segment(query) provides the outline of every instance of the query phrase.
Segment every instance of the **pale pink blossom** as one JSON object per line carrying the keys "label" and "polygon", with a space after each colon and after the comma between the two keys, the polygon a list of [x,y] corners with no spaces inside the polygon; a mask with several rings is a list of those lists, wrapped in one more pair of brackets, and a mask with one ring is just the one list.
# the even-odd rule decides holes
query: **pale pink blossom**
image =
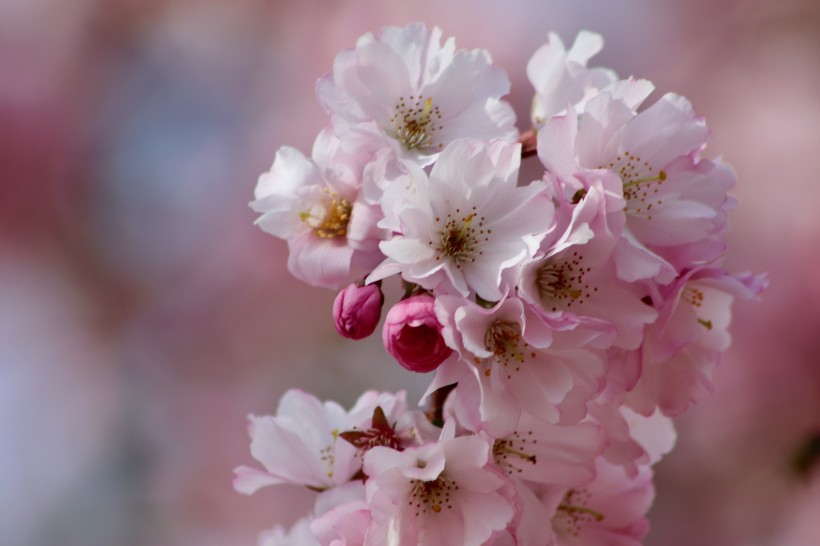
{"label": "pale pink blossom", "polygon": [[411,371],[425,373],[433,370],[449,357],[452,351],[445,343],[441,335],[442,327],[436,316],[433,297],[426,294],[420,294],[398,302],[388,311],[383,329],[383,342],[387,352],[404,367]]}
{"label": "pale pink blossom", "polygon": [[572,486],[586,484],[595,477],[594,461],[603,451],[606,439],[602,429],[594,423],[587,422],[570,425],[552,425],[523,412],[513,433],[494,439],[492,449],[493,460],[499,469],[513,479],[543,484]]}
{"label": "pale pink blossom", "polygon": [[[404,546],[449,546],[453,545],[478,546],[485,543],[495,532],[505,529],[514,512],[511,501],[499,492],[506,482],[501,476],[487,467],[490,460],[490,445],[486,439],[474,435],[455,437],[453,423],[447,423],[438,442],[398,451],[383,447],[374,448],[365,455],[364,470],[369,477],[366,486],[374,527],[387,536],[388,544],[400,544]],[[367,546],[383,546],[384,542],[366,541]]]}
{"label": "pale pink blossom", "polygon": [[397,394],[366,392],[349,413],[333,401],[320,402],[315,396],[293,388],[281,397],[276,416],[250,416],[251,455],[263,465],[263,470],[242,466],[235,470],[234,486],[240,493],[251,494],[262,487],[280,484],[302,485],[315,490],[325,490],[347,484],[362,467],[356,446],[339,438],[340,433],[357,427],[362,428],[368,424],[376,407],[381,407],[393,422],[408,411],[403,391]]}
{"label": "pale pink blossom", "polygon": [[250,416],[251,454],[263,465],[264,471],[242,466],[237,468],[234,486],[240,493],[251,494],[261,487],[279,484],[291,484],[302,485],[321,490],[334,487],[349,481],[358,469],[358,463],[355,457],[356,449],[348,443],[338,440],[338,433],[349,427],[347,413],[340,405],[330,401],[322,403],[315,396],[292,388],[281,397],[276,416]]}
{"label": "pale pink blossom", "polygon": [[364,544],[366,535],[371,522],[370,507],[366,501],[354,501],[339,506],[314,519],[311,524],[310,528],[316,540],[320,546],[360,546]]}
{"label": "pale pink blossom", "polygon": [[623,202],[617,195],[607,194],[601,181],[597,179],[589,185],[575,205],[563,204],[561,208],[572,212],[559,214],[559,218],[566,219],[566,223],[560,221],[552,236],[542,242],[541,251],[531,260],[522,266],[518,292],[523,299],[536,306],[547,316],[558,321],[569,315],[583,320],[590,319],[603,321],[613,326],[615,334],[613,346],[634,349],[642,343],[644,326],[655,320],[658,312],[642,300],[649,295],[649,288],[640,284],[623,282],[617,275],[613,254],[623,229]]}
{"label": "pale pink blossom", "polygon": [[373,284],[361,286],[354,283],[341,290],[334,301],[333,310],[334,325],[339,333],[345,337],[352,339],[361,339],[373,334],[380,320],[381,310],[384,300],[379,284]]}
{"label": "pale pink blossom", "polygon": [[588,406],[589,414],[588,420],[601,426],[607,439],[602,455],[611,464],[621,466],[630,478],[638,475],[641,466],[655,464],[674,447],[677,437],[673,422],[667,417],[656,411],[646,416],[638,414],[623,404],[625,392],[609,388]]}
{"label": "pale pink blossom", "polygon": [[646,340],[638,353],[642,368],[640,379],[625,401],[642,414],[650,414],[656,407],[666,415],[676,415],[713,392],[713,374],[722,354],[729,346],[731,339],[728,330],[731,319],[731,308],[735,299],[744,300],[756,299],[767,283],[762,276],[742,275],[733,276],[720,269],[699,267],[688,272],[671,285],[660,288],[656,298],[660,300],[660,317],[657,323],[648,328]]}
{"label": "pale pink blossom", "polygon": [[445,362],[441,375],[428,391],[441,385],[444,377],[454,375],[458,384],[451,395],[460,400],[463,406],[475,408],[482,426],[493,435],[507,435],[516,425],[523,410],[544,421],[576,423],[586,415],[586,404],[603,386],[601,381],[606,371],[606,364],[601,353],[586,347],[587,338],[583,337],[578,345],[572,338],[567,339],[524,305],[518,298],[510,297],[489,310],[462,298],[441,296],[438,300],[437,310],[444,324],[444,335],[449,344],[457,349],[460,358]]}
{"label": "pale pink blossom", "polygon": [[652,470],[648,467],[640,467],[638,474],[630,478],[621,467],[609,463],[600,457],[595,464],[596,475],[593,481],[581,487],[567,489],[551,488],[542,497],[547,513],[552,513],[551,521],[554,534],[553,546],[640,546],[641,540],[650,529],[646,515],[654,499],[654,488],[652,482]]}
{"label": "pale pink blossom", "polygon": [[563,111],[570,105],[577,108],[609,84],[617,80],[615,72],[607,68],[588,68],[587,64],[590,58],[597,54],[603,48],[603,38],[599,34],[587,31],[580,31],[571,47],[568,51],[557,34],[550,32],[547,43],[539,47],[527,63],[527,75],[535,90],[531,115],[534,126],[540,126],[551,117]]}
{"label": "pale pink blossom", "polygon": [[255,199],[250,206],[261,215],[256,222],[263,230],[288,242],[289,252],[288,268],[294,276],[311,285],[335,289],[358,276],[362,276],[383,259],[377,245],[385,235],[376,225],[381,218],[380,208],[366,202],[361,190],[363,169],[371,157],[367,155],[350,155],[340,149],[338,140],[326,129],[316,139],[312,158],[307,158],[296,149],[285,146],[278,150],[271,170],[261,175],[255,189]]}
{"label": "pale pink blossom", "polygon": [[509,91],[509,80],[503,70],[493,67],[489,53],[484,50],[465,51],[456,49],[452,38],[441,44],[442,33],[439,28],[428,29],[420,22],[401,27],[386,27],[376,36],[369,33],[358,39],[355,49],[341,51],[335,59],[332,71],[317,82],[317,97],[331,115],[335,131],[349,147],[372,149],[380,145],[392,147],[398,155],[422,165],[429,164],[446,145],[458,138],[468,137],[488,140],[499,138],[512,142],[517,136],[514,113],[509,104],[499,99]]}
{"label": "pale pink blossom", "polygon": [[365,487],[359,480],[334,489],[323,492],[317,497],[314,509],[314,517],[310,523],[310,530],[320,546],[361,546],[364,542],[364,538],[371,521],[370,508],[365,499]]}
{"label": "pale pink blossom", "polygon": [[726,226],[726,211],[733,203],[726,192],[734,183],[733,172],[720,161],[701,159],[697,156],[706,143],[708,131],[703,120],[695,115],[689,102],[682,97],[668,93],[644,111],[636,113],[633,106],[610,92],[604,91],[588,101],[583,112],[578,116],[572,111],[549,120],[539,133],[539,157],[545,166],[562,184],[565,196],[587,189],[582,172],[601,169],[617,174],[618,185],[608,184],[605,190],[623,195],[625,202],[626,226],[615,250],[615,261],[619,277],[628,282],[650,278],[666,283],[671,281],[683,268],[713,260],[722,253]]}
{"label": "pale pink blossom", "polygon": [[397,226],[390,226],[399,233],[379,245],[387,258],[368,278],[368,282],[399,273],[405,281],[418,284],[437,295],[444,293],[475,294],[488,301],[498,301],[510,287],[502,286],[504,271],[516,266],[533,255],[540,240],[552,224],[553,206],[545,193],[543,184],[535,182],[523,187],[516,186],[520,159],[520,145],[511,145],[498,141],[491,143],[472,140],[460,140],[448,146],[433,167],[429,177],[422,176],[412,185],[400,187],[402,198],[391,200]]}
{"label": "pale pink blossom", "polygon": [[312,533],[310,527],[312,518],[308,517],[304,517],[297,520],[289,530],[281,526],[277,526],[270,530],[262,532],[258,538],[257,546],[321,546]]}

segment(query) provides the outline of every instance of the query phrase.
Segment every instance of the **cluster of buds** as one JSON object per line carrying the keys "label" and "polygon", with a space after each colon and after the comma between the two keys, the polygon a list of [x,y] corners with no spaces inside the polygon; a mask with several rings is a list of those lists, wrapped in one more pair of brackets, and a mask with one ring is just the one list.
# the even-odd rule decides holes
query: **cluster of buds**
{"label": "cluster of buds", "polygon": [[[708,138],[707,127],[685,98],[671,93],[644,107],[654,85],[587,64],[603,45],[599,35],[582,31],[568,50],[555,34],[531,58],[526,69],[535,92],[528,130],[518,133],[512,108],[501,98],[509,92],[509,79],[484,50],[461,51],[437,29],[414,24],[360,37],[355,48],[338,53],[331,72],[317,82],[317,96],[331,120],[317,138],[310,159],[291,147],[280,148],[270,171],[260,177],[252,204],[262,229],[289,242],[289,271],[311,285],[340,290],[332,310],[338,332],[358,340],[376,331],[385,299],[380,284],[399,278],[405,295],[386,312],[382,337],[388,353],[407,370],[433,375],[422,401],[429,411],[409,410],[404,394],[366,392],[350,411],[297,390],[286,393],[275,416],[251,418],[252,453],[265,469],[237,468],[236,489],[249,494],[264,485],[299,484],[318,491],[314,512],[287,531],[279,527],[259,538],[262,545],[638,545],[649,528],[645,516],[653,497],[652,467],[675,443],[671,418],[712,391],[712,373],[727,344],[732,301],[755,299],[766,283],[761,276],[727,273],[722,266],[734,173],[723,161],[700,157]],[[519,180],[521,160],[539,161],[543,173],[539,180]]]}

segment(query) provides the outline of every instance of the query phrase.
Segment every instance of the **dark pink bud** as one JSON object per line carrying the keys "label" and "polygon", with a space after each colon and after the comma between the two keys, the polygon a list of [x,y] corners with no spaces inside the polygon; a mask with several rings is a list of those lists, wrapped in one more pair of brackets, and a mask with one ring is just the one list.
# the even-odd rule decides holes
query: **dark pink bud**
{"label": "dark pink bud", "polygon": [[422,373],[434,370],[453,352],[445,343],[441,334],[442,326],[437,320],[434,308],[435,298],[426,294],[411,297],[401,301],[392,307],[387,315],[383,329],[383,341],[387,351],[404,367],[409,370]]}
{"label": "dark pink bud", "polygon": [[378,324],[384,299],[378,284],[359,286],[354,283],[341,290],[334,301],[333,312],[335,327],[342,336],[352,339],[361,339],[372,334]]}

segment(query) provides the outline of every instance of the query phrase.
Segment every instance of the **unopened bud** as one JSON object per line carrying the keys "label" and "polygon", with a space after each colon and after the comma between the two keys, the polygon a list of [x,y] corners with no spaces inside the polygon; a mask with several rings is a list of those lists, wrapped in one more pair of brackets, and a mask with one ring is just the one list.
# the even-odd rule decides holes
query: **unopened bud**
{"label": "unopened bud", "polygon": [[379,322],[384,298],[378,284],[372,284],[360,286],[354,283],[341,290],[334,301],[333,310],[334,323],[337,330],[342,336],[352,339],[361,339],[372,334]]}
{"label": "unopened bud", "polygon": [[401,301],[392,307],[386,317],[383,329],[383,340],[386,350],[404,367],[409,370],[422,373],[434,370],[453,352],[445,343],[441,334],[442,326],[437,320],[434,308],[435,300],[432,296],[424,294],[411,297]]}

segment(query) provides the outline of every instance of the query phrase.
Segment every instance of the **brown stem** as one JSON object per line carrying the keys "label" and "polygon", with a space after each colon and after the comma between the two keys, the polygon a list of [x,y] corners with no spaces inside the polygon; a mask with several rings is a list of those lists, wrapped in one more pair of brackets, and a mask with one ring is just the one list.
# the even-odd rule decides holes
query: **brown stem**
{"label": "brown stem", "polygon": [[523,158],[531,157],[537,154],[537,134],[534,128],[520,135],[519,141],[522,145],[521,156]]}

